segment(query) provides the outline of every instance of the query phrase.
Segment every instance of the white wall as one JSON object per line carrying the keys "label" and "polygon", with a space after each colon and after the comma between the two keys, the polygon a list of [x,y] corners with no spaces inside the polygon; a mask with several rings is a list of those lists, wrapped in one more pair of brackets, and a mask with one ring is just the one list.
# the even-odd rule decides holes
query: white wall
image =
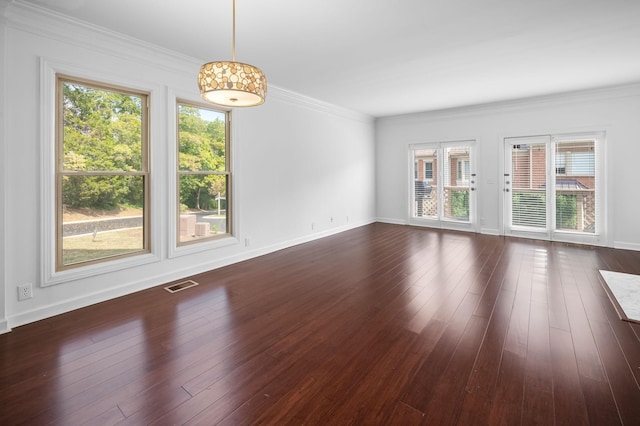
{"label": "white wall", "polygon": [[[169,234],[176,229],[169,219],[173,206],[168,153],[175,149],[169,120],[175,96],[198,98],[196,79],[199,61],[75,22],[29,6],[9,4],[1,24],[6,36],[2,43],[5,50],[3,97],[6,108],[0,116],[2,162],[0,198],[0,234],[3,238],[5,252],[0,247],[0,266],[5,265],[0,296],[0,333],[5,318],[12,327],[104,300],[368,223],[375,219],[375,152],[373,119],[270,86],[267,102],[258,108],[235,110],[232,117],[232,136],[236,241],[230,244],[190,254],[170,257]],[[42,194],[49,181],[42,160],[51,132],[44,128],[50,108],[43,107],[43,91],[50,90],[43,75],[47,68],[71,72],[151,92],[151,121],[153,222],[154,256],[150,263],[42,287],[44,261],[41,248],[45,240],[47,203]],[[34,282],[34,298],[18,303],[16,286]]]}
{"label": "white wall", "polygon": [[0,3],[0,167],[0,266],[0,335],[8,330],[8,326],[5,314],[5,292],[3,291],[5,287],[5,252],[6,240],[4,235],[5,223],[5,199],[4,195],[5,175],[6,168],[4,166],[6,156],[5,147],[5,113],[7,105],[4,88],[6,84],[5,75],[5,52],[6,26],[1,22],[7,3],[3,0]]}
{"label": "white wall", "polygon": [[397,116],[378,119],[376,125],[377,214],[380,221],[398,223],[408,223],[408,145],[417,142],[441,142],[473,139],[477,140],[478,170],[478,214],[482,233],[502,233],[500,205],[502,192],[500,175],[501,149],[503,137],[553,134],[589,131],[606,131],[605,147],[606,199],[609,214],[606,219],[607,233],[601,245],[640,250],[640,227],[637,213],[640,209],[640,181],[637,175],[640,156],[640,84],[610,88],[444,111]]}

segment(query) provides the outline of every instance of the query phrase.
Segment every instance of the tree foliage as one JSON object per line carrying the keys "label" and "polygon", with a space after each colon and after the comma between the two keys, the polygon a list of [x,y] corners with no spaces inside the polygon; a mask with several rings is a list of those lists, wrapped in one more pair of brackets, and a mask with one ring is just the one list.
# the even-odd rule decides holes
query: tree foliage
{"label": "tree foliage", "polygon": [[575,194],[556,194],[556,228],[561,229],[569,229],[573,230],[577,229],[577,199]]}
{"label": "tree foliage", "polygon": [[451,217],[467,220],[469,219],[469,191],[452,191],[451,196]]}
{"label": "tree foliage", "polygon": [[[142,132],[142,97],[70,83],[64,83],[63,91],[63,171],[90,172],[122,172],[141,171],[143,155]],[[84,207],[100,209],[110,209],[122,205],[142,206],[144,199],[142,177],[121,175],[64,175],[62,185],[63,204],[73,207]]]}
{"label": "tree foliage", "polygon": [[[144,197],[144,184],[142,176],[117,175],[117,172],[138,172],[143,170],[143,130],[142,105],[144,97],[67,82],[63,86],[63,159],[62,199],[64,204],[71,207],[84,207],[96,209],[111,209],[122,205],[143,207]],[[226,172],[226,127],[223,113],[215,114],[213,119],[204,119],[199,108],[180,104],[178,118],[179,146],[179,170],[183,172],[200,172],[196,174],[183,174],[180,178],[180,203],[190,208],[213,208],[215,197],[219,194],[226,196],[227,177],[214,172]],[[67,172],[93,172],[89,175],[80,173],[76,175]]]}
{"label": "tree foliage", "polygon": [[[180,104],[178,129],[179,133],[179,167],[180,171],[197,172],[222,172],[226,170],[225,151],[226,147],[225,122],[219,117],[214,120],[207,120],[203,119],[198,108]],[[226,176],[217,174],[183,174],[180,178],[180,203],[190,208],[197,209],[209,209],[214,207],[215,197],[219,194],[226,196]]]}

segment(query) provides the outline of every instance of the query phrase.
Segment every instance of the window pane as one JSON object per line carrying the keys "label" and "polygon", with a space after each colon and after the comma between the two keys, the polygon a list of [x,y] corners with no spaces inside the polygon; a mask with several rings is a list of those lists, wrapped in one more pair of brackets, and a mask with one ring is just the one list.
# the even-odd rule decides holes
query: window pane
{"label": "window pane", "polygon": [[433,179],[433,163],[431,162],[425,162],[424,165],[424,175],[425,179]]}
{"label": "window pane", "polygon": [[181,243],[209,238],[229,232],[227,197],[228,175],[187,175],[183,174],[179,176],[180,198],[180,211],[178,229],[178,236]]}
{"label": "window pane", "polygon": [[197,106],[178,104],[179,171],[227,171],[226,154],[226,116],[224,112],[216,111]]}
{"label": "window pane", "polygon": [[149,235],[145,228],[147,212],[145,206],[148,181],[147,158],[148,95],[96,83],[75,81],[59,75],[57,82],[56,139],[56,211],[56,269],[60,269],[131,253],[149,252]]}
{"label": "window pane", "polygon": [[414,177],[421,176],[426,176],[426,171],[425,167],[430,166],[433,179],[414,179],[414,196],[413,213],[414,217],[437,218],[438,214],[438,195],[436,177],[437,149],[419,149],[414,151],[414,165],[418,168],[414,172]]}
{"label": "window pane", "polygon": [[142,106],[142,97],[65,82],[63,88],[62,112],[63,116],[63,170],[84,171],[142,171],[142,129],[143,125]]}
{"label": "window pane", "polygon": [[556,230],[562,230],[595,233],[596,214],[595,177],[595,140],[585,141],[560,141],[556,143],[556,164],[558,164],[558,158],[561,158],[563,169],[559,170],[556,166]]}
{"label": "window pane", "polygon": [[546,228],[546,144],[539,143],[526,145],[522,144],[512,145],[512,225],[539,228]]}
{"label": "window pane", "polygon": [[144,176],[62,176],[63,198],[62,225],[62,265],[70,265],[140,251],[145,248],[144,227]]}
{"label": "window pane", "polygon": [[470,191],[469,182],[470,164],[469,160],[470,152],[470,147],[460,146],[458,147],[448,147],[444,149],[444,178],[445,182],[444,191],[444,218],[449,220],[462,221],[469,221],[469,201]]}
{"label": "window pane", "polygon": [[213,238],[230,233],[228,187],[230,178],[229,163],[227,155],[229,135],[227,133],[227,121],[228,113],[211,109],[201,105],[178,102],[178,159],[177,170],[179,211],[177,227],[177,242],[181,244]]}

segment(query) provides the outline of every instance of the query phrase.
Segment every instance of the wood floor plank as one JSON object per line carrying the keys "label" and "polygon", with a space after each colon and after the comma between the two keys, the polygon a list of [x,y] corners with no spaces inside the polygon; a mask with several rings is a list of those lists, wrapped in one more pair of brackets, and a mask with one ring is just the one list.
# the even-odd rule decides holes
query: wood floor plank
{"label": "wood floor plank", "polygon": [[527,353],[525,365],[524,391],[522,413],[522,424],[538,425],[543,424],[554,424],[553,375],[550,350],[548,312],[545,294],[545,303],[532,302],[531,309]]}
{"label": "wood floor plank", "polygon": [[506,425],[520,424],[522,416],[522,408],[524,384],[525,360],[521,355],[505,350],[502,354],[500,365],[500,370],[496,385],[496,391],[493,399],[487,424],[491,425],[495,424]]}
{"label": "wood floor plank", "polygon": [[549,332],[550,338],[550,345],[554,393],[553,391],[554,403],[555,423],[559,426],[588,425],[589,421],[583,395],[570,332],[552,327]]}
{"label": "wood floor plank", "polygon": [[562,281],[563,291],[569,319],[579,371],[582,376],[602,382],[606,382],[606,378],[597,349],[585,309],[581,299],[579,291],[576,284],[573,271],[569,268],[565,266],[560,271]]}
{"label": "wood floor plank", "polygon": [[632,424],[640,421],[640,388],[635,378],[631,373],[631,369],[626,360],[611,328],[608,323],[604,323],[593,321],[592,326],[593,332],[599,349],[619,414],[623,424]]}
{"label": "wood floor plank", "polygon": [[426,407],[424,423],[430,424],[455,425],[461,412],[461,406],[460,401],[464,399],[465,391],[478,351],[486,330],[488,319],[480,316],[472,316],[449,364],[446,369],[436,382],[432,383],[433,389],[433,396]]}
{"label": "wood floor plank", "polygon": [[467,293],[461,301],[450,300],[449,303],[457,303],[458,307],[457,311],[433,350],[426,359],[408,386],[406,391],[401,400],[410,406],[424,413],[434,395],[432,384],[437,383],[446,371],[454,355],[455,351],[479,299],[478,294]]}
{"label": "wood floor plank", "polygon": [[614,426],[623,424],[608,383],[599,380],[595,380],[588,377],[581,376],[580,379],[582,391],[585,399],[585,403],[587,410],[587,416],[591,425],[610,425]]}
{"label": "wood floor plank", "polygon": [[549,311],[549,323],[550,327],[567,331],[570,331],[570,324],[565,299],[561,280],[559,274],[559,270],[554,253],[550,257],[548,268],[549,268],[547,286],[547,303]]}
{"label": "wood floor plank", "polygon": [[473,368],[466,386],[466,393],[461,408],[461,413],[458,421],[459,425],[473,424],[488,424],[492,403],[497,387],[497,382],[500,369],[500,362],[495,362],[501,359],[505,339],[512,310],[514,295],[514,291],[501,291],[490,318],[487,330],[476,358]]}
{"label": "wood floor plank", "polygon": [[385,424],[397,426],[416,426],[421,424],[423,420],[424,414],[405,404],[401,402],[398,402],[395,407],[389,418],[388,423]]}
{"label": "wood floor plank", "polygon": [[173,295],[163,290],[164,285],[20,327],[0,337],[0,425],[29,424],[137,425],[142,424],[259,424],[296,425],[356,424],[387,425],[452,424],[462,425],[525,424],[583,425],[635,424],[640,416],[640,325],[621,321],[603,290],[598,269],[640,274],[640,252],[375,223],[190,277],[201,285]]}

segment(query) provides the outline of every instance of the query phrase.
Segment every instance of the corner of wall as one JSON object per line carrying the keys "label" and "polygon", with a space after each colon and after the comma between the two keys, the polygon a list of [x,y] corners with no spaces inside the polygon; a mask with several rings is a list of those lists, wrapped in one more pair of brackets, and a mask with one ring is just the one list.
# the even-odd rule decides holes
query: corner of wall
{"label": "corner of wall", "polygon": [[8,321],[5,319],[1,320],[0,321],[0,335],[3,334],[7,333],[11,331],[11,329],[8,325]]}

